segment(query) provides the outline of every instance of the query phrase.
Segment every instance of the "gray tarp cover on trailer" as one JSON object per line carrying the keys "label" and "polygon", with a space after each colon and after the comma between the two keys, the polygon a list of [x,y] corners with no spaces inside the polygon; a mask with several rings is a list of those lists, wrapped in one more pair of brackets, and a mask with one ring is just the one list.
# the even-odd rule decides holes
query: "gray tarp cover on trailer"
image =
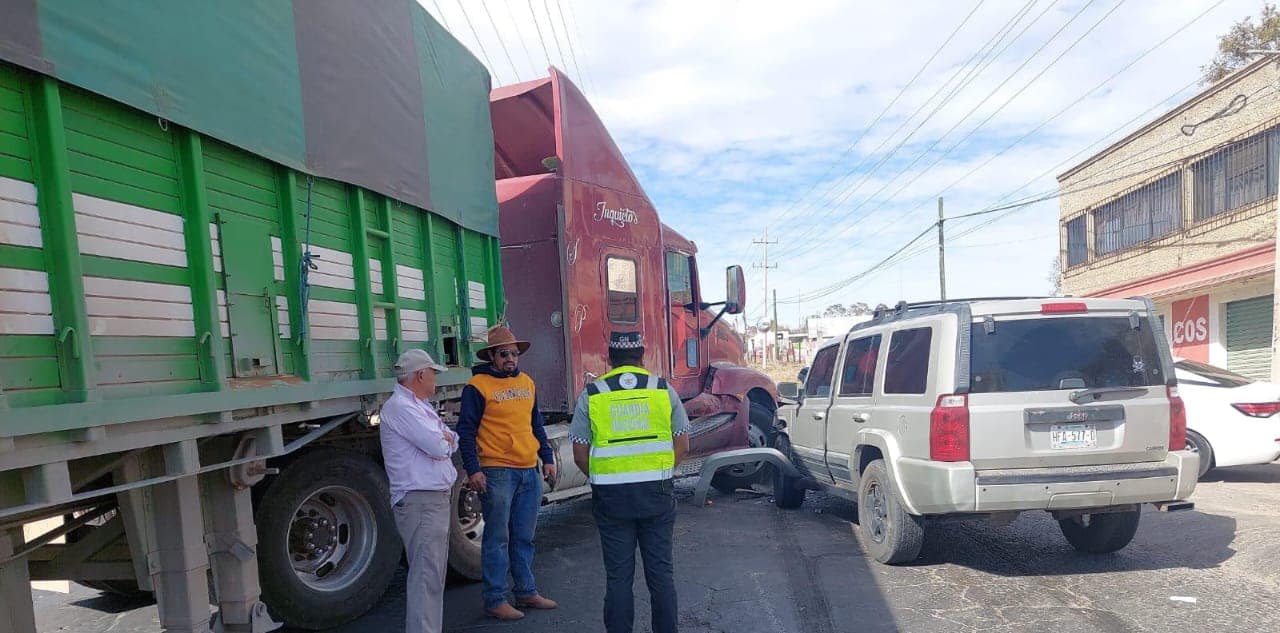
{"label": "gray tarp cover on trailer", "polygon": [[99,0],[93,1],[5,0],[0,1],[0,59],[58,78],[310,174],[355,184],[441,215],[471,229],[497,236],[497,208],[493,178],[493,142],[489,114],[490,78],[484,66],[413,0],[264,0],[252,2],[208,2],[204,0]]}

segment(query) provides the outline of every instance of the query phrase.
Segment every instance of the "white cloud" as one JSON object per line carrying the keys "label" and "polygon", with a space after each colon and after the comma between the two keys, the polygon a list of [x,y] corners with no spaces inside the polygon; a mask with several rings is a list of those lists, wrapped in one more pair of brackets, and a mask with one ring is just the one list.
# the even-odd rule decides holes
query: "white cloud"
{"label": "white cloud", "polygon": [[[1037,0],[1013,34],[1051,7],[963,90],[951,97],[891,159],[886,155],[921,119],[907,120],[1026,4],[1021,0],[987,0],[903,97],[847,156],[846,150],[973,7],[975,3],[860,3],[829,0],[788,3],[743,0],[588,2],[581,0],[536,0],[532,4],[553,62],[581,85],[626,155],[666,222],[698,243],[707,293],[718,297],[722,266],[745,261],[750,243],[772,221],[771,235],[782,239],[774,254],[797,250],[796,238],[831,239],[808,253],[782,259],[770,278],[782,297],[821,287],[856,273],[889,255],[936,218],[935,198],[945,187],[948,214],[983,209],[1032,181],[1017,197],[1054,188],[1055,165],[1091,145],[1104,146],[1104,136],[1192,81],[1214,52],[1217,37],[1234,21],[1258,11],[1257,0],[1227,0],[1109,84],[970,176],[970,172],[1213,5],[1197,0],[1123,3],[1037,80],[1027,83],[1110,9],[1117,0]],[[1044,293],[1051,260],[1057,256],[1057,203],[1049,201],[1024,210],[955,242],[948,254],[949,295]],[[527,0],[421,1],[434,14],[441,9],[455,36],[476,50],[461,7],[465,6],[493,63],[496,84],[532,79],[545,63]],[[930,298],[937,292],[936,258],[931,250],[801,309],[814,312],[828,303]],[[1081,15],[993,96],[986,97],[1079,10]],[[983,119],[991,120],[943,160],[924,170]],[[839,178],[858,164],[871,165],[888,158],[878,170]],[[752,274],[750,300],[760,308],[760,277]],[[571,37],[583,77],[574,68],[565,35]],[[498,32],[514,58],[516,73],[501,52]],[[1133,129],[1164,111],[1157,108],[1125,129]],[[937,140],[937,146],[904,172],[908,164]],[[797,309],[789,305],[779,315],[792,321]],[[494,13],[498,34],[489,24],[484,7]],[[845,196],[848,187],[864,179],[856,194]],[[939,137],[962,119],[953,135]]]}

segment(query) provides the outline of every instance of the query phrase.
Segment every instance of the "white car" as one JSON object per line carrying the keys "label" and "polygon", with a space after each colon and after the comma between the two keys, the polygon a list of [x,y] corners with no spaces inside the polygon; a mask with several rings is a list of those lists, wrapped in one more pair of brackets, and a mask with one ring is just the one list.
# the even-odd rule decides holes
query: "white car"
{"label": "white car", "polygon": [[1215,467],[1271,463],[1280,457],[1280,398],[1280,384],[1258,382],[1212,365],[1184,359],[1175,359],[1175,369],[1179,391],[1185,404],[1187,424],[1187,447],[1200,453],[1200,478]]}

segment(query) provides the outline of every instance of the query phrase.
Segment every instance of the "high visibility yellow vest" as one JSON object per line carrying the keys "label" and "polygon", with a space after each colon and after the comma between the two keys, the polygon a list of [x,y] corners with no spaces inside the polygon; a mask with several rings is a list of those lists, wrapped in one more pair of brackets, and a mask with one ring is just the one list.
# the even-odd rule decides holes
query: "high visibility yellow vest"
{"label": "high visibility yellow vest", "polygon": [[592,442],[589,465],[591,483],[603,485],[663,480],[672,478],[675,460],[671,422],[671,403],[666,381],[638,367],[623,366],[606,373],[594,382],[587,385],[588,407],[592,431]]}

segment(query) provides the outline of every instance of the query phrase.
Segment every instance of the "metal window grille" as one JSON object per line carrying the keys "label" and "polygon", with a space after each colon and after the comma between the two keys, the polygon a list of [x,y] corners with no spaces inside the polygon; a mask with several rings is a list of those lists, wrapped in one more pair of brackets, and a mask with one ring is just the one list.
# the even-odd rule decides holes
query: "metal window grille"
{"label": "metal window grille", "polygon": [[1277,194],[1277,157],[1280,146],[1280,128],[1273,128],[1230,145],[1192,165],[1195,191],[1195,219],[1198,221],[1247,206]]}
{"label": "metal window grille", "polygon": [[1128,248],[1171,233],[1182,227],[1182,197],[1181,172],[1176,172],[1103,205],[1094,211],[1095,231],[1095,250],[1098,255],[1104,255]]}
{"label": "metal window grille", "polygon": [[1067,232],[1067,263],[1068,267],[1084,263],[1087,259],[1088,255],[1086,216],[1082,215],[1068,222],[1066,226]]}

